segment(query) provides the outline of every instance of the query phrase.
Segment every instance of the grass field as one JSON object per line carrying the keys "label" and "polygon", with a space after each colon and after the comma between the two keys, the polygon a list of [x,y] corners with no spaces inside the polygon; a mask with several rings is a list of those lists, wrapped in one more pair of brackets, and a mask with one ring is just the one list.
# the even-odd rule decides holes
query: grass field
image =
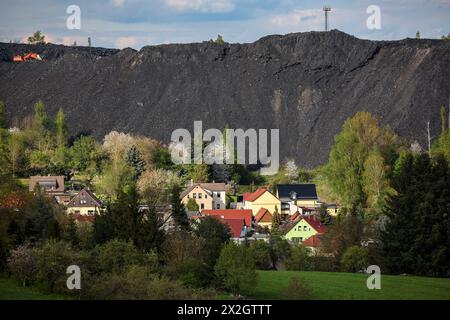
{"label": "grass field", "polygon": [[[418,277],[412,276],[381,276],[381,290],[368,290],[366,286],[367,275],[362,274],[315,272],[275,271],[258,271],[259,275],[258,284],[250,298],[255,299],[262,299],[275,300],[279,298],[279,293],[289,284],[289,279],[295,276],[309,284],[314,290],[314,299],[334,300],[339,299],[370,300],[381,299],[433,299],[450,300],[450,279]],[[73,297],[55,294],[49,294],[36,287],[21,287],[14,279],[0,277],[0,300],[58,300],[71,299]],[[230,299],[229,295],[218,296],[218,299]]]}
{"label": "grass field", "polygon": [[278,299],[280,291],[287,287],[290,279],[294,276],[308,283],[314,290],[314,299],[334,300],[341,299],[369,300],[382,299],[390,300],[393,299],[437,299],[450,300],[450,279],[420,277],[412,276],[381,276],[381,290],[369,290],[366,285],[367,275],[335,272],[268,271],[258,271],[259,277],[258,285],[250,298],[259,299]]}
{"label": "grass field", "polygon": [[45,293],[38,288],[34,287],[22,287],[13,279],[5,278],[0,276],[0,300],[60,300],[71,299],[71,297],[62,295]]}

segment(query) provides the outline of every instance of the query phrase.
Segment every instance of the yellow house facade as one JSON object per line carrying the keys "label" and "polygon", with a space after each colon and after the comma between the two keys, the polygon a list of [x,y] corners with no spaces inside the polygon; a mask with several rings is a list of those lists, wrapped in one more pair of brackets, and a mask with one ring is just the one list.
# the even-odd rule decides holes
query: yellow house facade
{"label": "yellow house facade", "polygon": [[210,210],[214,209],[213,206],[213,199],[212,194],[203,188],[199,185],[196,185],[191,188],[187,189],[189,190],[180,196],[182,196],[181,201],[186,206],[189,200],[190,199],[194,199],[197,204],[199,208],[199,210]]}
{"label": "yellow house facade", "polygon": [[103,207],[102,203],[90,190],[84,189],[71,199],[67,206],[67,213],[70,214],[86,216],[92,216],[96,214],[100,214]]}
{"label": "yellow house facade", "polygon": [[244,204],[244,209],[251,209],[255,217],[261,209],[265,209],[273,215],[275,211],[278,210],[278,213],[281,213],[281,201],[275,196],[270,192],[267,189],[261,188],[252,193],[246,193],[243,198]]}

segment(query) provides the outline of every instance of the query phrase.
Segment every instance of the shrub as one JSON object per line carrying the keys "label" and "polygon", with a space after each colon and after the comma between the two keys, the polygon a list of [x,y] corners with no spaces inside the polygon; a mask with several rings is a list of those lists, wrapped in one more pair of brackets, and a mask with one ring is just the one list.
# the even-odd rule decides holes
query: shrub
{"label": "shrub", "polygon": [[120,274],[116,273],[105,273],[98,276],[94,276],[91,280],[86,289],[87,298],[94,299],[108,300],[121,299],[131,300],[134,299],[145,299],[147,292],[147,287],[149,279],[149,275],[147,270],[144,267],[130,266],[126,272]]}
{"label": "shrub", "polygon": [[341,259],[341,266],[343,271],[352,272],[357,272],[362,270],[366,268],[369,264],[369,252],[367,248],[355,246],[351,246],[344,253]]}
{"label": "shrub", "polygon": [[293,246],[291,250],[291,254],[290,256],[286,261],[286,268],[289,270],[311,270],[311,260],[310,258],[311,250],[307,248],[302,245],[297,245],[299,246]]}
{"label": "shrub", "polygon": [[308,284],[296,277],[294,277],[289,280],[289,283],[287,287],[281,291],[280,296],[281,300],[309,300],[313,299],[314,293],[312,288]]}
{"label": "shrub", "polygon": [[66,270],[71,265],[78,265],[84,271],[83,265],[85,264],[85,258],[80,252],[74,251],[69,243],[62,241],[49,240],[37,252],[38,268],[37,277],[37,281],[47,286],[50,291],[56,291],[61,292],[66,291],[66,281],[67,277]]}
{"label": "shrub", "polygon": [[132,265],[139,265],[143,263],[144,257],[136,248],[131,241],[126,241],[115,239],[96,247],[93,252],[94,263],[93,268],[98,272],[104,272],[108,273],[115,272],[117,273],[124,272]]}
{"label": "shrub", "polygon": [[337,267],[335,263],[335,259],[332,257],[325,256],[319,255],[313,255],[309,257],[310,266],[310,270],[312,271],[316,271],[329,272],[337,271]]}
{"label": "shrub", "polygon": [[38,252],[36,248],[31,246],[27,244],[28,245],[22,245],[18,247],[10,252],[10,256],[8,260],[8,265],[9,269],[13,276],[19,280],[24,287],[29,284],[36,280],[36,274],[38,270],[37,260]]}
{"label": "shrub", "polygon": [[222,250],[216,265],[215,268],[215,273],[221,286],[225,289],[228,290],[234,294],[248,294],[256,284],[257,280],[257,276],[254,259],[249,251],[246,247],[230,242]]}
{"label": "shrub", "polygon": [[264,241],[258,241],[253,241],[250,245],[249,250],[252,255],[255,262],[256,268],[263,270],[267,270],[272,268],[271,249],[269,244]]}
{"label": "shrub", "polygon": [[185,284],[193,287],[198,288],[205,287],[213,281],[213,275],[210,268],[201,260],[193,258],[190,258],[184,262],[177,268],[177,275],[179,280]]}
{"label": "shrub", "polygon": [[179,300],[192,298],[193,294],[192,290],[185,287],[179,282],[171,280],[165,277],[158,276],[149,272],[147,268],[140,266],[130,266],[126,272],[120,274],[114,273],[108,274],[104,274],[93,279],[86,293],[88,298],[94,299],[123,300]]}

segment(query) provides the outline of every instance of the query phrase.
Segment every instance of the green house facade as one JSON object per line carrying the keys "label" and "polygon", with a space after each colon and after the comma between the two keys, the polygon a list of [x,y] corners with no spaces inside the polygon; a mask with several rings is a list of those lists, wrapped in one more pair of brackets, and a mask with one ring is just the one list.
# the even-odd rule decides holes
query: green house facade
{"label": "green house facade", "polygon": [[300,243],[317,234],[322,234],[326,232],[326,227],[316,220],[310,217],[304,217],[294,222],[290,229],[287,232],[284,237],[288,240],[296,243]]}

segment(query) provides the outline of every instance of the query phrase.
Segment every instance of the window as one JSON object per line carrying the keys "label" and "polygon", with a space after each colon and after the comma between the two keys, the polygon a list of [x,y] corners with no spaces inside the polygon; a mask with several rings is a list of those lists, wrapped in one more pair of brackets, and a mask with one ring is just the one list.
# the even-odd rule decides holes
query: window
{"label": "window", "polygon": [[207,199],[207,194],[205,194],[205,199]]}
{"label": "window", "polygon": [[218,209],[220,209],[220,204],[217,204],[216,207]]}
{"label": "window", "polygon": [[196,199],[197,194],[195,193],[193,193],[193,198]]}
{"label": "window", "polygon": [[303,229],[303,231],[307,231],[307,226],[304,226]]}
{"label": "window", "polygon": [[198,196],[199,199],[203,198],[202,197],[202,193],[199,193]]}
{"label": "window", "polygon": [[85,204],[88,202],[84,199],[81,199],[80,202],[80,204]]}
{"label": "window", "polygon": [[202,202],[201,207],[202,211],[204,208],[204,204]]}

